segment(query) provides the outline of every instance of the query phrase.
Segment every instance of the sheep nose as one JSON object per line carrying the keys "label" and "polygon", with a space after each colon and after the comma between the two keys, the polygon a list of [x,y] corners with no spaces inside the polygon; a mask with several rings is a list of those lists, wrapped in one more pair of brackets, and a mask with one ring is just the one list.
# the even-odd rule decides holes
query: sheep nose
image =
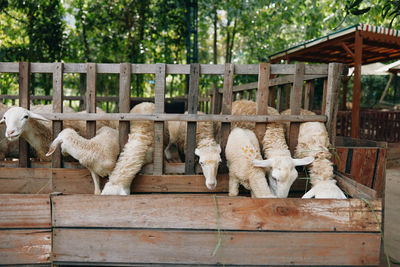
{"label": "sheep nose", "polygon": [[11,130],[7,132],[8,136],[11,136],[15,131],[16,130]]}
{"label": "sheep nose", "polygon": [[207,188],[211,190],[215,189],[216,187],[216,183],[212,182],[208,183],[206,183]]}

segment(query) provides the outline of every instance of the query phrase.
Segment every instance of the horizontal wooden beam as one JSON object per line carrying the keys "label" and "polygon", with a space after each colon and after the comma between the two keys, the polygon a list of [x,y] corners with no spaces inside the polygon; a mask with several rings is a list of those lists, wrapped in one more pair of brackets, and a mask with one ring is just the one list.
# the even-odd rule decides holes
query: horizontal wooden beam
{"label": "horizontal wooden beam", "polygon": [[253,116],[245,115],[231,115],[201,114],[143,114],[121,113],[103,113],[105,114],[97,113],[49,113],[40,113],[41,115],[50,120],[111,120],[134,121],[140,121],[144,120],[155,121],[187,121],[192,122],[201,121],[224,122],[235,122],[239,121],[260,122],[304,122],[308,121],[321,122],[326,122],[326,116],[322,115],[251,115]]}

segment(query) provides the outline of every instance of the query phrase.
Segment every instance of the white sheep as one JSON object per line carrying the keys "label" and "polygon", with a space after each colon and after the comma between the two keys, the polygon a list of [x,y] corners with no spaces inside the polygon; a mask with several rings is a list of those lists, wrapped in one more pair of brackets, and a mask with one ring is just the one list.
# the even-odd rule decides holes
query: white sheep
{"label": "white sheep", "polygon": [[[130,126],[130,132],[128,140],[124,147],[122,152],[119,157],[115,167],[109,176],[109,180],[105,185],[101,194],[104,195],[129,195],[131,183],[135,176],[140,170],[144,164],[152,162],[153,147],[154,139],[154,121],[131,121]],[[154,114],[154,103],[144,102],[135,106],[130,112],[137,114]]]}
{"label": "white sheep", "polygon": [[[314,160],[308,168],[312,187],[302,198],[328,198],[345,199],[346,197],[339,187],[336,184],[336,180],[334,179],[333,164],[331,160],[331,154],[329,150],[330,145],[328,133],[324,124],[320,122],[306,122],[300,124],[298,140],[295,152],[295,156],[299,158],[306,157],[313,157]],[[307,110],[301,110],[300,115],[315,115],[315,113]],[[284,115],[290,115],[290,110],[287,110],[281,113]]]}
{"label": "white sheep", "polygon": [[275,197],[271,192],[265,176],[266,172],[265,168],[255,167],[252,162],[255,159],[261,160],[262,159],[257,138],[251,130],[239,128],[234,128],[229,135],[225,151],[225,153],[229,170],[229,196],[237,196],[239,192],[238,189],[241,183],[246,189],[251,190],[252,197],[261,198],[267,198]]}
{"label": "white sheep", "polygon": [[[221,149],[220,145],[216,143],[214,136],[213,122],[198,122],[196,129],[196,146],[195,153],[199,158],[199,160],[205,180],[206,187],[210,190],[215,190],[217,183],[217,176],[219,163],[221,162],[221,156],[220,158]],[[165,150],[166,159],[172,160],[172,155],[171,148],[175,146],[177,147],[180,154],[185,155],[186,150],[187,126],[187,122],[181,121],[168,121],[169,144]]]}
{"label": "white sheep", "polygon": [[[269,184],[271,189],[276,196],[282,198],[287,197],[291,186],[298,176],[298,173],[295,167],[297,166],[306,165],[312,162],[313,158],[309,157],[301,159],[295,159],[291,157],[290,151],[286,143],[283,125],[280,123],[268,123],[266,126],[266,130],[263,139],[262,144],[265,160],[254,160],[254,166],[267,168]],[[232,114],[251,115],[256,115],[256,104],[254,101],[244,100],[234,101],[232,108]],[[244,127],[251,130],[255,130],[255,123],[240,122],[233,125],[236,126]],[[279,115],[278,111],[272,107],[268,107],[268,115]]]}
{"label": "white sheep", "polygon": [[89,140],[79,135],[74,129],[68,128],[61,131],[52,143],[46,156],[53,154],[57,147],[61,145],[61,150],[64,156],[69,155],[78,160],[80,164],[88,168],[91,173],[95,189],[94,194],[99,195],[101,192],[99,181],[99,176],[104,177],[109,175],[115,166],[119,151],[119,132],[112,128],[105,126],[98,130],[96,136],[90,139]]}
{"label": "white sheep", "polygon": [[[4,160],[6,157],[17,158],[18,158],[19,152],[19,143],[15,140],[11,141],[6,138],[5,135],[6,128],[5,125],[0,124],[0,160]],[[1,103],[0,104],[0,118],[3,118],[3,114],[9,109],[9,107]]]}

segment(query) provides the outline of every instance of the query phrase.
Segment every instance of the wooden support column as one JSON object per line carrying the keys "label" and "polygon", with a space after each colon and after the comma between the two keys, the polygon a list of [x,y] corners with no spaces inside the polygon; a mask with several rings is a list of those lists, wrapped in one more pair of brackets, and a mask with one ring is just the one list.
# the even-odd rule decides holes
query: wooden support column
{"label": "wooden support column", "polygon": [[309,81],[307,81],[305,87],[304,104],[304,109],[309,110],[311,110],[311,106],[313,99],[313,94],[315,85],[315,81],[313,80]]}
{"label": "wooden support column", "polygon": [[323,90],[322,99],[321,110],[321,114],[325,114],[326,108],[326,104],[327,88],[327,78],[325,78],[323,82]]}
{"label": "wooden support column", "polygon": [[[291,115],[299,115],[301,106],[304,77],[305,71],[305,67],[304,63],[296,63],[295,66],[295,73],[294,80],[290,96],[290,103]],[[300,123],[294,122],[290,122],[289,141],[289,148],[293,156],[297,144],[299,131]]]}
{"label": "wooden support column", "polygon": [[348,87],[349,75],[348,77],[347,75],[343,77],[342,80],[343,87],[342,91],[342,95],[341,108],[342,110],[346,110],[347,109],[346,106],[347,99],[346,95],[347,96]]}
{"label": "wooden support column", "polygon": [[283,88],[282,86],[278,86],[277,91],[277,103],[276,110],[277,108],[278,112],[281,112],[283,107],[282,103],[283,101]]}
{"label": "wooden support column", "polygon": [[[234,70],[234,64],[230,63],[225,63],[224,76],[223,94],[222,101],[222,114],[231,114],[232,110],[232,96],[233,92]],[[221,123],[220,144],[222,149],[221,156],[224,163],[223,171],[227,171],[225,153],[225,149],[227,141],[230,131],[230,123]]]}
{"label": "wooden support column", "polygon": [[[96,113],[96,99],[97,77],[97,68],[96,63],[87,63],[87,81],[86,102],[86,109],[87,113]],[[96,121],[87,121],[86,126],[86,134],[88,138],[93,138],[96,134]]]}
{"label": "wooden support column", "polygon": [[[63,113],[63,63],[59,62],[54,64],[53,75],[53,113]],[[52,156],[52,168],[62,168],[62,159],[61,150],[59,146]],[[58,121],[53,121],[52,125],[53,131],[53,139],[57,137],[62,130],[63,121],[62,120]]]}
{"label": "wooden support column", "polygon": [[219,93],[218,88],[214,88],[213,93],[212,101],[211,106],[212,104],[212,114],[219,114],[221,112],[222,100],[222,95]]}
{"label": "wooden support column", "polygon": [[[119,113],[130,113],[130,103],[131,81],[131,63],[120,63],[120,72],[119,95]],[[119,138],[120,152],[122,150],[128,140],[128,136],[130,129],[130,121],[119,121]]]}
{"label": "wooden support column", "polygon": [[335,147],[337,117],[338,107],[338,102],[339,92],[341,80],[343,69],[343,64],[337,63],[329,63],[328,70],[327,92],[326,103],[326,108],[325,115],[327,116],[327,120],[326,125],[331,144]]}
{"label": "wooden support column", "polygon": [[[164,121],[154,121],[154,140],[153,169],[153,175],[162,175],[163,173],[164,151],[163,152],[164,134]],[[155,100],[155,114],[163,114],[165,110],[165,98],[166,76],[166,64],[162,63],[156,63]]]}
{"label": "wooden support column", "polygon": [[[260,63],[259,66],[258,83],[258,87],[256,99],[256,115],[267,115],[268,113],[269,92],[270,68],[270,63]],[[256,123],[255,133],[258,139],[261,145],[265,132],[266,128],[266,123]]]}
{"label": "wooden support column", "polygon": [[[20,62],[19,65],[19,106],[24,108],[29,109],[30,105],[30,62]],[[19,167],[29,167],[29,144],[23,139],[19,137]]]}
{"label": "wooden support column", "polygon": [[[194,154],[196,146],[196,129],[197,127],[196,122],[187,122],[187,134],[186,139],[187,144],[185,156],[185,174],[195,174],[195,154]],[[200,65],[201,64],[195,63],[190,64],[190,78],[189,83],[188,106],[188,114],[197,114],[198,102],[199,81]]]}
{"label": "wooden support column", "polygon": [[355,54],[354,52],[355,57],[354,62],[355,62],[354,69],[354,80],[353,82],[354,84],[352,102],[352,110],[351,131],[351,138],[359,138],[360,108],[360,103],[361,81],[361,75],[362,57],[362,53],[363,39],[360,33],[360,31],[356,31],[355,34]]}

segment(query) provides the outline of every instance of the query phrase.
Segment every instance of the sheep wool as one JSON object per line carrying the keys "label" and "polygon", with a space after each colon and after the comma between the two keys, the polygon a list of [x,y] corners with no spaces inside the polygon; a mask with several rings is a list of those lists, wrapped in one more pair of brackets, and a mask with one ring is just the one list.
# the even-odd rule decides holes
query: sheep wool
{"label": "sheep wool", "polygon": [[[144,164],[152,162],[152,155],[154,139],[154,122],[150,121],[131,121],[130,132],[127,144],[126,143],[114,169],[109,176],[109,180],[106,184],[101,194],[106,195],[130,195],[130,188],[132,181]],[[154,114],[154,103],[144,102],[137,105],[129,112],[136,114]]]}

